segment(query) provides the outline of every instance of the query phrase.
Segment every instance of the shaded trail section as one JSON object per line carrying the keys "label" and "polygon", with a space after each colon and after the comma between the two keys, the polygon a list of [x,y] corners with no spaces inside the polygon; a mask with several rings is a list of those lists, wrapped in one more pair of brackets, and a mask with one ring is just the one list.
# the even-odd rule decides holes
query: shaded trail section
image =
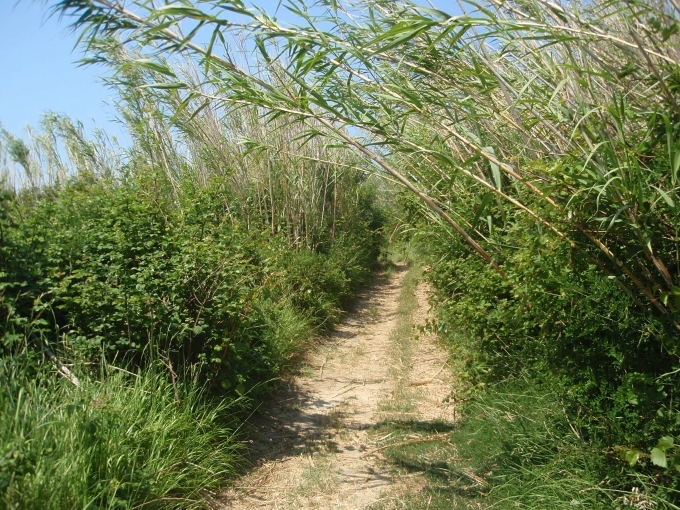
{"label": "shaded trail section", "polygon": [[250,440],[251,459],[255,467],[220,498],[219,507],[233,509],[265,508],[342,509],[367,508],[376,503],[422,487],[416,475],[404,473],[383,461],[380,452],[383,439],[378,434],[379,425],[391,421],[453,421],[453,407],[445,401],[451,389],[450,371],[446,365],[447,354],[432,337],[418,337],[416,326],[424,323],[427,317],[426,289],[422,285],[405,287],[409,268],[399,264],[393,274],[379,274],[348,316],[332,333],[307,354],[299,374],[283,382],[281,388],[254,423],[255,430]]}

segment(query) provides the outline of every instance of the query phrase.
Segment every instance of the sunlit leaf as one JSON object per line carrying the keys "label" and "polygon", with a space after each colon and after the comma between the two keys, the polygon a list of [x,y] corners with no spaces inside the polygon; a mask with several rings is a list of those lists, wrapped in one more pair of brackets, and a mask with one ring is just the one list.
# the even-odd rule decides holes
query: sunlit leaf
{"label": "sunlit leaf", "polygon": [[652,449],[650,455],[652,463],[657,466],[665,468],[667,467],[667,459],[665,451],[657,447]]}

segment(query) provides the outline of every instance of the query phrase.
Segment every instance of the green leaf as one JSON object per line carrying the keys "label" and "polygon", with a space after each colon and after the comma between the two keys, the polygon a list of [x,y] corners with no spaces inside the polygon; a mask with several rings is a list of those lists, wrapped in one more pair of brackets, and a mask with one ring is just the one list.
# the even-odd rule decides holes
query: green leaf
{"label": "green leaf", "polygon": [[651,460],[653,464],[660,467],[667,468],[667,459],[664,451],[658,448],[653,448],[651,451]]}
{"label": "green leaf", "polygon": [[424,31],[439,24],[439,22],[426,18],[416,16],[399,22],[388,31],[368,43],[367,47],[374,46],[384,41],[390,41],[376,50],[376,53],[381,53],[407,42],[416,37]]}
{"label": "green leaf", "polygon": [[668,436],[663,436],[659,441],[656,448],[658,448],[665,452],[668,449],[673,447],[674,445],[674,441],[672,437]]}
{"label": "green leaf", "polygon": [[177,82],[173,82],[171,83],[156,83],[146,84],[139,87],[141,89],[145,88],[164,89],[184,89],[188,88],[185,83]]}
{"label": "green leaf", "polygon": [[[498,190],[501,190],[502,186],[502,181],[501,176],[500,169],[498,165],[490,161],[490,165],[495,185]],[[493,147],[488,146],[483,148],[485,151],[495,157],[496,156],[495,151]]]}
{"label": "green leaf", "polygon": [[194,334],[199,335],[203,330],[202,326],[198,325],[195,325],[192,330]]}
{"label": "green leaf", "polygon": [[166,15],[173,16],[182,16],[198,20],[215,21],[215,18],[194,7],[186,6],[178,4],[170,4],[156,9],[151,16],[151,19]]}
{"label": "green leaf", "polygon": [[137,65],[142,67],[171,77],[175,77],[175,73],[168,67],[163,64],[154,61],[149,59],[135,59],[133,62]]}
{"label": "green leaf", "polygon": [[670,207],[674,209],[675,207],[675,203],[673,199],[663,190],[656,186],[652,186],[655,188],[659,191],[659,193],[664,200],[669,206]]}
{"label": "green leaf", "polygon": [[640,457],[640,452],[632,450],[629,450],[625,452],[624,459],[628,462],[630,466],[634,466],[636,464]]}
{"label": "green leaf", "polygon": [[443,11],[436,9],[419,6],[419,10],[425,13],[427,13],[440,18],[440,19],[445,20],[451,21],[458,18],[458,17],[455,18],[449,14]]}
{"label": "green leaf", "polygon": [[678,33],[679,29],[677,23],[673,23],[668,26],[669,27],[661,29],[662,40],[665,42],[673,35]]}

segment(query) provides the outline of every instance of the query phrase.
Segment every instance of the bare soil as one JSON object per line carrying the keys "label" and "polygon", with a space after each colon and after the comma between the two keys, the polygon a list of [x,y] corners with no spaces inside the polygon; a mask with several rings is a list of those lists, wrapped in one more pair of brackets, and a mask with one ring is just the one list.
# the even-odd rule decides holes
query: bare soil
{"label": "bare soil", "polygon": [[239,509],[267,508],[280,509],[364,509],[378,502],[395,499],[405,492],[419,491],[423,484],[418,474],[406,474],[385,462],[380,453],[385,440],[376,430],[380,424],[390,420],[453,421],[455,417],[453,406],[446,401],[452,384],[446,353],[433,337],[420,334],[416,328],[428,318],[427,290],[421,283],[415,291],[416,304],[405,318],[399,311],[399,298],[408,267],[400,264],[392,275],[380,274],[341,324],[306,355],[300,373],[284,381],[279,392],[255,421],[249,447],[254,468],[221,496],[218,508]]}

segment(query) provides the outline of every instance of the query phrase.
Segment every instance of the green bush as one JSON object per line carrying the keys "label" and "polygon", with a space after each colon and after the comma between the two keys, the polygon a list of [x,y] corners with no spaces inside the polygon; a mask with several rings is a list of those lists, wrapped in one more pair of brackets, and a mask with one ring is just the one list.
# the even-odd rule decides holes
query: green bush
{"label": "green bush", "polygon": [[[465,376],[470,387],[473,408],[486,399],[499,399],[502,386],[516,380],[527,381],[524,391],[530,395],[550,395],[546,405],[552,408],[553,418],[543,420],[548,431],[527,431],[527,440],[538,442],[540,433],[544,435],[546,462],[561,462],[566,445],[562,439],[575,433],[563,427],[569,422],[581,440],[573,455],[591,459],[598,466],[585,475],[594,485],[606,479],[609,489],[630,491],[634,480],[665,501],[677,502],[680,477],[677,472],[660,468],[649,462],[649,452],[662,436],[680,437],[680,415],[674,402],[674,393],[680,382],[677,366],[677,332],[661,317],[651,316],[594,265],[583,252],[559,242],[531,222],[520,217],[509,220],[506,230],[496,229],[496,241],[513,248],[504,261],[505,279],[454,239],[444,245],[429,243],[428,249],[431,266],[429,278],[436,290],[439,333],[453,345],[459,345],[461,334],[468,344]],[[513,472],[518,484],[525,471],[531,479],[539,461],[530,456],[518,464],[508,456],[501,464]],[[630,467],[620,456],[630,448],[647,454]],[[521,449],[521,440],[512,437],[503,448],[514,451]],[[509,425],[498,426],[498,433]]]}
{"label": "green bush", "polygon": [[[35,324],[37,302],[44,304],[41,320],[43,341],[90,359],[117,359],[137,367],[161,354],[170,357],[179,368],[201,363],[206,379],[225,387],[244,388],[271,377],[268,347],[261,342],[259,332],[264,326],[256,295],[262,276],[253,242],[243,230],[218,215],[201,215],[201,208],[187,209],[183,217],[171,207],[141,193],[143,183],[89,183],[77,182],[55,195],[41,199],[36,205],[23,211],[24,221],[10,233],[17,247],[9,257],[18,258],[16,252],[30,253],[26,265],[37,270],[29,283],[21,282],[17,274],[5,276],[8,285],[24,285],[27,289],[20,312]],[[193,203],[201,204],[200,194]]]}
{"label": "green bush", "polygon": [[[584,262],[579,253],[562,245],[551,246],[549,240],[536,235],[540,242],[519,247],[506,265],[508,278],[505,282],[479,261],[449,252],[444,260],[434,266],[432,278],[442,297],[442,328],[449,330],[462,329],[478,342],[479,349],[473,374],[487,384],[531,372],[538,378],[557,379],[563,382],[569,401],[593,422],[585,424],[588,434],[595,434],[608,444],[631,443],[641,446],[666,433],[678,433],[675,413],[670,413],[670,389],[678,382],[675,374],[658,381],[658,377],[674,370],[674,357],[659,354],[673,348],[672,333],[664,324],[638,309],[631,297],[620,291],[615,282]],[[511,234],[518,244],[527,239],[514,230]]]}
{"label": "green bush", "polygon": [[[43,341],[89,359],[118,359],[137,367],[160,355],[169,356],[178,368],[200,363],[205,379],[225,389],[234,388],[240,393],[275,376],[279,361],[274,358],[268,329],[274,327],[268,308],[280,309],[279,301],[290,301],[300,315],[300,322],[330,325],[338,320],[340,310],[367,279],[379,249],[379,237],[365,224],[347,224],[344,230],[338,228],[338,241],[329,254],[316,253],[307,249],[291,250],[279,239],[246,228],[221,206],[226,198],[211,188],[185,195],[181,211],[145,190],[146,179],[120,182],[76,182],[20,211],[23,221],[7,224],[2,258],[17,265],[5,265],[3,302],[5,314],[11,309],[15,323],[21,317],[39,330]],[[10,209],[23,207],[7,198],[4,216],[11,216]],[[6,331],[4,346],[9,349],[9,336],[26,331]]]}

